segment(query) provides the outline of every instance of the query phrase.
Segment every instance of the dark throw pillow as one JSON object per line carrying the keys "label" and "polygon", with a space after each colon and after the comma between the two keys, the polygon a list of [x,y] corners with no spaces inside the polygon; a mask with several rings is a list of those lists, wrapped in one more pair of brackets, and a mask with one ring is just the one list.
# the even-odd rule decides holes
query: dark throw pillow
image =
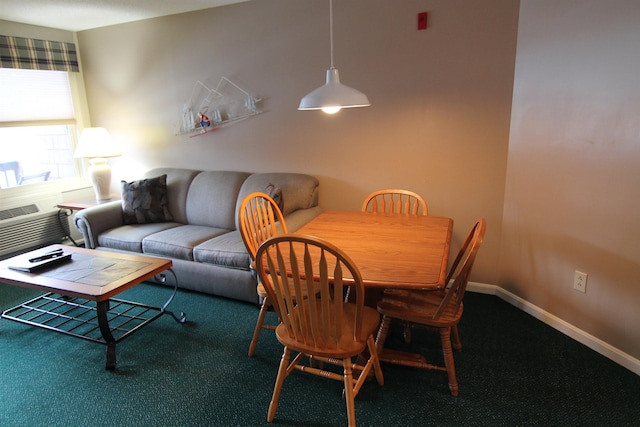
{"label": "dark throw pillow", "polygon": [[121,181],[121,190],[123,218],[125,224],[136,224],[153,223],[171,221],[173,218],[168,208],[167,187],[166,182],[167,174],[158,177],[129,182]]}
{"label": "dark throw pillow", "polygon": [[273,184],[269,183],[265,189],[265,193],[270,196],[279,207],[280,211],[284,213],[284,201],[281,188],[277,187]]}

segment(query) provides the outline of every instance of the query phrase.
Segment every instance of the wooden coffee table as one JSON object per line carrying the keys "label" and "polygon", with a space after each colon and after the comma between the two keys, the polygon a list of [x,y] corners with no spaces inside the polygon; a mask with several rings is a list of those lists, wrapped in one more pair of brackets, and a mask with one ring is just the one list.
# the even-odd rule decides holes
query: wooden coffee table
{"label": "wooden coffee table", "polygon": [[[45,294],[3,312],[0,317],[51,330],[106,345],[106,370],[113,370],[116,366],[116,344],[139,329],[165,314],[170,314],[177,322],[184,323],[186,316],[182,312],[179,317],[166,309],[177,293],[177,281],[174,274],[174,291],[161,308],[112,298],[117,294],[155,276],[166,278],[164,271],[171,273],[172,260],[166,259],[116,253],[61,245],[53,245],[29,253],[10,258],[0,262],[0,282],[18,286],[43,290]],[[28,263],[28,259],[59,248],[71,255],[71,260],[32,273],[13,270],[8,267]]]}

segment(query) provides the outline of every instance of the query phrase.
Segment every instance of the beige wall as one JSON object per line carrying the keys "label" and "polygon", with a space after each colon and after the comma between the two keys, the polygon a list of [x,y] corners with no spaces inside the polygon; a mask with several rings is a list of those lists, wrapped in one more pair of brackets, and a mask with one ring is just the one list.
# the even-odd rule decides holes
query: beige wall
{"label": "beige wall", "polygon": [[[640,83],[640,2],[629,0],[604,1],[598,0],[551,1],[523,0],[521,4],[513,106],[504,210],[500,264],[500,286],[636,358],[640,358],[640,218]],[[575,269],[588,273],[587,292],[583,294],[572,289]]]}

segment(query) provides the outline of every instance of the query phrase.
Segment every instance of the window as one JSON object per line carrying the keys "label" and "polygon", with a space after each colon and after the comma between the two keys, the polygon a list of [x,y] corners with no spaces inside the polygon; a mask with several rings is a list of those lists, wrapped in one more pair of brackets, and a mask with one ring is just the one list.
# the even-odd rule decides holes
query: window
{"label": "window", "polygon": [[68,71],[30,70],[7,68],[0,68],[0,144],[0,188],[6,188],[73,177],[77,175],[73,154],[76,138],[76,123]]}
{"label": "window", "polygon": [[5,188],[77,176],[74,164],[72,139],[70,133],[75,131],[75,126],[67,125],[49,125],[47,126],[32,126],[0,128],[0,139],[2,146],[0,154],[0,188]]}
{"label": "window", "polygon": [[79,67],[75,43],[64,42],[0,35],[0,131],[0,188],[18,187],[26,184],[77,176],[73,158],[76,135],[76,119],[70,82],[78,86]]}

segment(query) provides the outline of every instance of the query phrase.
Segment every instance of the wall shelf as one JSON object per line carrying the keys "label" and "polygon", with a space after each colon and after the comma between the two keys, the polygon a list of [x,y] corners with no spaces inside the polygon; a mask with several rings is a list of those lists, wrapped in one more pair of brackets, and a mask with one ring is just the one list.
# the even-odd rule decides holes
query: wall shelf
{"label": "wall shelf", "polygon": [[246,91],[226,77],[221,77],[215,89],[210,88],[200,81],[195,83],[190,100],[183,105],[181,120],[176,126],[176,135],[188,134],[192,137],[203,135],[207,133],[238,122],[261,113],[259,105],[262,100]]}

